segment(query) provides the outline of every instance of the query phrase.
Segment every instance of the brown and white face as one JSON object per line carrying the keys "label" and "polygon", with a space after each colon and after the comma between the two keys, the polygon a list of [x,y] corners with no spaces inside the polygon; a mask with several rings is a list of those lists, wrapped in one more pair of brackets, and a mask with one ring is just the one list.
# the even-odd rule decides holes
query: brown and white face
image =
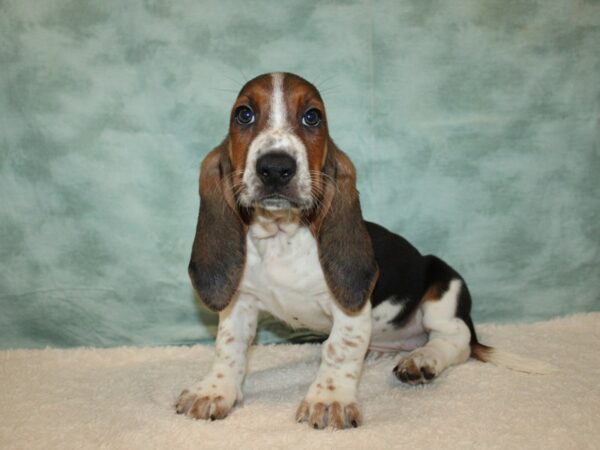
{"label": "brown and white face", "polygon": [[229,139],[229,155],[232,165],[232,183],[238,204],[244,207],[259,207],[271,211],[288,209],[309,210],[314,206],[322,184],[321,172],[327,155],[328,132],[324,106],[319,92],[313,85],[296,75],[285,73],[273,73],[260,76],[248,82],[241,90],[231,111]]}
{"label": "brown and white face", "polygon": [[319,250],[319,257],[325,278],[334,298],[348,311],[358,311],[365,305],[374,287],[377,276],[377,268],[369,235],[362,217],[354,166],[346,154],[338,148],[329,136],[324,106],[319,93],[314,86],[296,75],[285,73],[264,74],[248,82],[242,89],[232,109],[229,133],[221,143],[206,155],[200,169],[200,209],[189,269],[191,280],[202,301],[213,310],[222,311],[236,295],[246,262],[246,239],[250,224],[256,213],[267,219],[299,218],[315,237]]}

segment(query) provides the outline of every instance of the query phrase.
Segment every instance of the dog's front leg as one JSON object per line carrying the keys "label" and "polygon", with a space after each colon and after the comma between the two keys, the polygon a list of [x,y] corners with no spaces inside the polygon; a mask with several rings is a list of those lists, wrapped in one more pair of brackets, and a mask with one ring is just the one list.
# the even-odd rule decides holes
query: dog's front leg
{"label": "dog's front leg", "polygon": [[316,378],[310,387],[307,394],[297,410],[296,417],[298,422],[308,421],[310,426],[321,429],[329,426],[339,429],[358,426],[363,421],[356,399],[357,389],[365,356],[371,336],[371,302],[367,302],[363,309],[351,315],[343,311],[337,304],[333,306],[333,324],[330,336],[323,344],[321,364]]}
{"label": "dog's front leg", "polygon": [[254,338],[256,331],[258,310],[253,297],[242,294],[219,314],[219,324],[216,342],[216,354],[211,370],[199,383],[181,393],[176,404],[177,413],[187,415],[197,419],[221,419],[227,416],[234,404],[242,399],[242,383],[247,369],[247,350]]}

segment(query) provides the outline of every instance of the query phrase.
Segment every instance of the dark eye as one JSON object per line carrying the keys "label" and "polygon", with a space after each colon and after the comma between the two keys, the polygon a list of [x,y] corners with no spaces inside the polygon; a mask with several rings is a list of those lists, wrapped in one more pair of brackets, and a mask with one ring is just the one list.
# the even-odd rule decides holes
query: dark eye
{"label": "dark eye", "polygon": [[255,115],[252,109],[248,106],[241,106],[236,109],[235,114],[235,119],[238,124],[243,125],[249,125],[255,122]]}
{"label": "dark eye", "polygon": [[314,127],[318,126],[321,122],[321,112],[318,110],[313,108],[309,110],[303,115],[302,120],[302,124],[307,127]]}

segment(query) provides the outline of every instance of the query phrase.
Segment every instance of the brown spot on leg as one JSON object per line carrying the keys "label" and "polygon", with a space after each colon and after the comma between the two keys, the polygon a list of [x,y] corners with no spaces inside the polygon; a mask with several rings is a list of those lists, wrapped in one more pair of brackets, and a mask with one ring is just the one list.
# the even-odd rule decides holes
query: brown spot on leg
{"label": "brown spot on leg", "polygon": [[343,341],[344,344],[351,347],[357,347],[358,344],[357,343],[344,338]]}
{"label": "brown spot on leg", "polygon": [[225,342],[225,344],[229,344],[233,342],[236,339],[232,336],[228,338]]}
{"label": "brown spot on leg", "polygon": [[332,358],[335,358],[336,354],[335,348],[332,343],[329,343],[327,346],[327,355]]}
{"label": "brown spot on leg", "polygon": [[337,388],[335,386],[330,384],[330,385],[327,386],[328,390],[333,391]]}
{"label": "brown spot on leg", "polygon": [[215,376],[218,378],[222,378],[225,376],[221,373],[219,373]]}

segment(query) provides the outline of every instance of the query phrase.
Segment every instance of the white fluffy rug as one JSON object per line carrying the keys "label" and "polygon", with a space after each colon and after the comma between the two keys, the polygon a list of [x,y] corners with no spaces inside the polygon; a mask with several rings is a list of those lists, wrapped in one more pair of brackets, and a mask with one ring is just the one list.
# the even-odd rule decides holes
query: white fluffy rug
{"label": "white fluffy rug", "polygon": [[0,449],[29,449],[107,448],[111,449],[192,448],[196,449],[337,448],[407,448],[411,449],[490,448],[597,448],[600,444],[600,312],[525,325],[478,326],[482,342],[510,351],[548,361],[561,368],[560,372],[547,375],[530,375],[511,371],[472,360],[447,371],[432,384],[425,387],[407,387],[394,379],[391,372],[394,362],[388,359],[369,360],[365,366],[359,395],[365,420],[361,428],[342,431],[318,431],[294,422],[294,413],[317,368],[320,348],[315,345],[287,345],[259,346],[252,349],[250,371],[245,386],[245,401],[226,420],[206,423],[176,415],[172,406],[179,392],[208,371],[214,348],[202,346],[188,347],[0,351]]}

